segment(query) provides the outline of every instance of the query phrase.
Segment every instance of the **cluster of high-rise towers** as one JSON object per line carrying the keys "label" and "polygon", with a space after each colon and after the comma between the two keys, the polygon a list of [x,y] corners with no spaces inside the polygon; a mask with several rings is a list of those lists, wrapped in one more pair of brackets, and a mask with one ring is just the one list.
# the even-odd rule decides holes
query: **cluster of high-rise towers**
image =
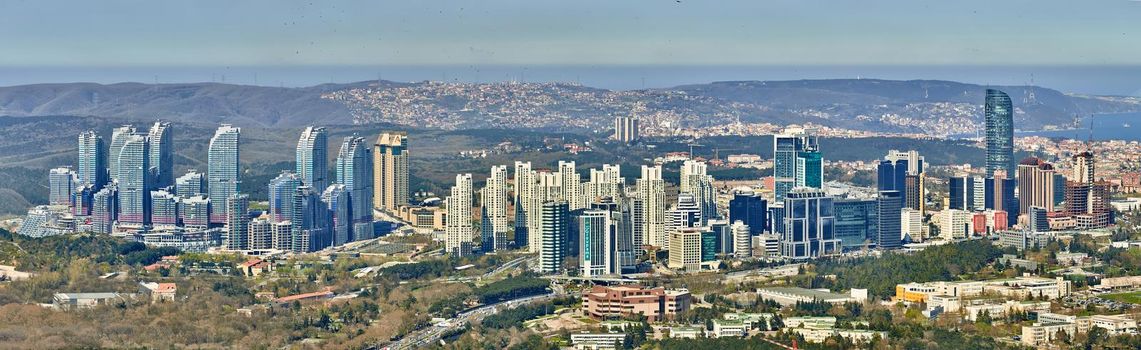
{"label": "cluster of high-rise towers", "polygon": [[[383,133],[374,144],[356,135],[345,137],[334,162],[329,161],[328,131],[322,127],[308,127],[301,133],[296,149],[296,170],[283,172],[268,185],[269,207],[265,212],[250,212],[248,195],[242,192],[240,156],[241,128],[223,124],[217,129],[208,146],[207,172],[203,174],[193,170],[175,178],[172,129],[171,123],[157,122],[145,133],[129,125],[113,129],[109,145],[93,130],[78,136],[78,163],[76,169],[58,168],[50,172],[50,204],[69,206],[78,223],[76,229],[101,233],[143,236],[153,233],[176,232],[186,236],[199,235],[207,246],[215,240],[229,250],[278,250],[304,252],[376,236],[373,209],[393,211],[408,202],[407,136],[403,133]],[[334,166],[332,179],[329,170],[330,163]]]}

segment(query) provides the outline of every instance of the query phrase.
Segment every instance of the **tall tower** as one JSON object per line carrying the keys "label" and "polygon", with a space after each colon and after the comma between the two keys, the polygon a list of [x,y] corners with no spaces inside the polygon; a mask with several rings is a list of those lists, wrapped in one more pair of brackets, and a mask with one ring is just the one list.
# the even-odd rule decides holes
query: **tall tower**
{"label": "tall tower", "polygon": [[380,135],[374,147],[374,168],[375,180],[373,188],[374,193],[373,204],[375,208],[395,213],[400,205],[407,205],[409,196],[408,179],[408,155],[407,134],[403,132],[387,132]]}
{"label": "tall tower", "polygon": [[210,142],[208,152],[208,166],[207,185],[210,200],[213,204],[209,222],[222,224],[226,223],[228,208],[227,199],[239,192],[240,177],[239,154],[240,128],[227,124],[222,124],[217,130]]}
{"label": "tall tower", "polygon": [[472,179],[471,174],[457,174],[455,185],[451,188],[450,195],[447,199],[446,242],[446,252],[455,256],[467,256],[472,254],[472,248],[473,232],[471,223],[472,213]]}
{"label": "tall tower", "polygon": [[532,204],[533,191],[535,179],[535,174],[531,167],[530,162],[515,161],[514,166],[514,199],[515,210],[514,239],[517,246],[527,245],[530,252],[534,253],[538,252],[538,244],[532,244],[532,239],[537,236],[529,230],[531,220],[537,213]]}
{"label": "tall tower", "polygon": [[153,183],[156,188],[168,187],[174,184],[173,164],[174,160],[173,153],[173,131],[171,123],[159,121],[154,123],[149,130],[148,135],[150,146],[150,167],[154,170]]}
{"label": "tall tower", "polygon": [[116,161],[127,137],[137,133],[135,128],[129,124],[113,129],[108,154],[110,164],[109,165],[109,181],[117,181],[119,177],[119,167]]}
{"label": "tall tower", "polygon": [[716,211],[716,194],[713,189],[713,177],[707,174],[707,165],[703,162],[692,160],[687,160],[683,164],[680,170],[680,192],[691,194],[699,208],[701,213],[701,225],[703,225],[710,219],[719,217]]}
{"label": "tall tower", "polygon": [[350,240],[368,239],[372,237],[372,231],[374,195],[374,159],[364,137],[351,136],[345,138],[339,151],[336,161],[336,169],[337,183],[344,186],[349,193],[352,227]]}
{"label": "tall tower", "polygon": [[328,149],[327,132],[324,127],[317,127],[309,126],[301,134],[296,149],[296,172],[300,177],[303,183],[310,186],[316,191],[323,191],[329,186],[328,175]]}
{"label": "tall tower", "polygon": [[625,143],[631,143],[638,140],[640,136],[639,133],[639,119],[635,117],[616,117],[614,124],[614,133],[613,138],[618,141]]}
{"label": "tall tower", "polygon": [[505,165],[491,167],[490,173],[485,186],[481,191],[481,240],[484,251],[502,250],[507,248],[507,193],[506,189],[507,169]]}
{"label": "tall tower", "polygon": [[54,205],[73,206],[73,195],[78,187],[76,185],[78,181],[76,173],[68,167],[52,168],[49,173],[49,204]]}
{"label": "tall tower", "polygon": [[819,153],[818,137],[807,130],[796,128],[785,129],[783,134],[774,136],[774,194],[777,202],[781,202],[786,194],[796,186],[798,176],[797,165],[797,158],[800,153],[811,150]]}
{"label": "tall tower", "polygon": [[541,248],[539,252],[539,273],[555,273],[559,271],[566,256],[567,239],[569,234],[569,207],[566,201],[556,200],[542,202],[541,209],[541,228],[539,233],[541,238]]}
{"label": "tall tower", "polygon": [[1093,184],[1095,181],[1095,162],[1093,154],[1089,151],[1085,151],[1077,154],[1072,157],[1073,167],[1073,181],[1082,184]]}
{"label": "tall tower", "polygon": [[275,223],[292,221],[294,218],[295,201],[294,197],[298,188],[302,185],[300,177],[295,174],[285,171],[270,181],[268,187],[268,198],[269,200],[268,211],[271,221]]}
{"label": "tall tower", "polygon": [[878,222],[877,227],[878,231],[876,241],[879,248],[884,249],[893,249],[901,247],[902,231],[902,217],[903,199],[900,191],[880,191],[876,202],[877,206],[877,218]]}
{"label": "tall tower", "polygon": [[899,191],[903,199],[903,206],[923,212],[925,208],[925,200],[924,196],[925,188],[925,158],[919,155],[916,150],[906,151],[890,150],[878,166],[877,177],[877,187],[879,191]]}
{"label": "tall tower", "polygon": [[78,186],[91,185],[97,191],[103,187],[108,180],[107,165],[107,155],[104,151],[105,144],[103,138],[93,131],[87,131],[80,134],[78,138],[78,143],[79,157],[77,166]]}
{"label": "tall tower", "polygon": [[641,177],[636,181],[637,195],[636,212],[640,203],[641,214],[635,212],[635,224],[642,227],[641,231],[635,230],[634,240],[635,248],[640,251],[643,245],[650,245],[663,248],[667,240],[665,229],[665,185],[662,176],[662,169],[661,165],[649,166],[643,165],[641,169]]}
{"label": "tall tower", "polygon": [[581,275],[586,277],[616,274],[620,273],[621,268],[617,260],[616,251],[617,243],[614,239],[618,236],[611,234],[610,212],[597,209],[588,209],[572,216],[573,229],[579,241],[578,245],[579,249],[578,256]]}
{"label": "tall tower", "polygon": [[1050,212],[1054,212],[1055,196],[1055,176],[1056,172],[1053,166],[1037,158],[1031,157],[1023,160],[1019,163],[1017,179],[1019,206],[1019,214],[1029,214],[1030,207],[1038,207]]}
{"label": "tall tower", "polygon": [[129,227],[142,227],[149,224],[150,212],[150,193],[151,173],[149,163],[149,143],[146,136],[135,134],[121,136],[122,144],[116,162],[119,173],[118,181],[119,185],[120,208],[119,217],[120,224]]}
{"label": "tall tower", "polygon": [[589,173],[590,177],[588,184],[589,191],[586,192],[588,196],[587,200],[592,202],[602,197],[609,197],[614,198],[619,197],[622,193],[622,185],[626,182],[624,178],[620,176],[620,170],[619,165],[604,164],[601,169],[590,169]]}
{"label": "tall tower", "polygon": [[561,198],[567,201],[570,206],[571,210],[585,208],[587,204],[584,198],[581,188],[582,186],[580,174],[576,171],[576,165],[574,161],[559,161],[559,176],[562,181],[562,191]]}
{"label": "tall tower", "polygon": [[986,150],[986,176],[991,178],[996,170],[1005,170],[1009,177],[1016,173],[1013,157],[1013,109],[1010,97],[1004,92],[993,89],[986,89],[985,112]]}
{"label": "tall tower", "polygon": [[[814,258],[839,253],[841,248],[841,241],[835,237],[834,227],[835,221],[833,199],[820,190],[805,188],[797,188],[787,194],[784,201],[784,208],[788,209],[784,218],[784,231],[780,238],[780,249],[783,257],[794,259]],[[796,208],[808,208],[802,210]]]}
{"label": "tall tower", "polygon": [[249,248],[249,224],[250,218],[248,213],[249,209],[249,200],[248,195],[242,194],[235,194],[226,199],[226,227],[225,246],[227,250],[244,250]]}

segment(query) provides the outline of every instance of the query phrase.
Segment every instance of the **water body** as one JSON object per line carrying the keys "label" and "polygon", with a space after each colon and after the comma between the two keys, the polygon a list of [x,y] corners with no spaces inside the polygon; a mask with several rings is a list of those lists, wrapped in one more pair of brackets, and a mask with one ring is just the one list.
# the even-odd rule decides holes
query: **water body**
{"label": "water body", "polygon": [[[1120,114],[1105,114],[1092,116],[1092,136],[1093,140],[1116,140],[1141,141],[1141,113],[1124,113]],[[1054,138],[1065,138],[1083,140],[1090,138],[1091,134],[1089,127],[1089,120],[1085,121],[1087,127],[1083,129],[1046,131],[1018,132],[1015,136],[1040,136]]]}
{"label": "water body", "polygon": [[784,80],[850,78],[873,78],[899,80],[926,79],[946,80],[984,85],[1037,85],[1066,92],[1103,95],[1128,95],[1141,96],[1141,66],[925,66],[921,65],[893,66],[860,65],[856,66],[828,65],[789,66],[764,65],[758,66],[706,65],[434,65],[412,66],[375,65],[371,66],[188,66],[76,67],[0,67],[0,86],[47,83],[91,82],[104,83],[130,82],[158,83],[221,82],[237,84],[295,87],[329,83],[344,83],[378,79],[411,82],[428,80],[470,82],[577,82],[587,86],[619,90],[672,87],[679,85],[738,80]]}

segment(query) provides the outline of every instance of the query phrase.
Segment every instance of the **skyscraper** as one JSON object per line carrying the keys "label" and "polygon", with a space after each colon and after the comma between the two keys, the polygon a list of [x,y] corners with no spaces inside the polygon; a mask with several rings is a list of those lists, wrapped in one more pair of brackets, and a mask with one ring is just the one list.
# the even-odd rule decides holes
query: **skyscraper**
{"label": "skyscraper", "polygon": [[707,165],[703,162],[692,160],[686,160],[680,169],[680,192],[692,194],[693,197],[701,213],[701,225],[705,224],[707,220],[719,217],[716,206],[716,194],[713,188],[713,177],[707,174]]}
{"label": "skyscraper", "polygon": [[871,199],[848,199],[846,200],[835,200],[833,204],[834,209],[835,223],[834,233],[836,238],[840,240],[843,248],[848,249],[857,249],[865,246],[867,241],[878,242],[879,224],[877,200]]}
{"label": "skyscraper", "polygon": [[165,190],[156,190],[150,192],[151,206],[151,214],[150,221],[153,226],[157,228],[161,227],[168,228],[179,226],[179,199],[176,195]]}
{"label": "skyscraper", "polygon": [[249,209],[249,200],[248,195],[242,194],[234,194],[227,199],[226,204],[227,209],[225,245],[227,250],[244,250],[249,248],[249,224],[250,218],[248,213]]}
{"label": "skyscraper", "polygon": [[104,187],[93,195],[92,214],[92,231],[96,233],[105,234],[113,233],[114,228],[114,222],[116,221],[118,213],[118,197],[116,185],[112,183]]}
{"label": "skyscraper", "polygon": [[296,148],[295,159],[296,173],[301,179],[303,183],[319,191],[323,191],[329,186],[328,175],[328,149],[327,132],[324,127],[308,126],[301,134]]}
{"label": "skyscraper", "polygon": [[[666,226],[667,237],[672,237],[672,233],[679,231],[686,228],[692,228],[701,227],[702,217],[700,208],[693,195],[685,192],[678,193],[677,202],[674,207],[666,212],[667,221]],[[663,245],[668,247],[669,243],[668,241]]]}
{"label": "skyscraper", "polygon": [[635,117],[616,117],[614,124],[614,133],[613,138],[618,141],[625,143],[632,143],[639,139],[639,119]]}
{"label": "skyscraper", "polygon": [[109,178],[113,181],[118,180],[119,176],[119,168],[116,160],[118,159],[119,155],[127,136],[136,135],[136,129],[130,125],[125,125],[113,129],[108,153],[109,169]]}
{"label": "skyscraper", "polygon": [[822,155],[817,149],[808,149],[796,153],[796,187],[802,187],[821,188],[823,181],[823,160]]}
{"label": "skyscraper", "polygon": [[957,176],[949,178],[949,205],[951,209],[957,209],[971,211],[980,211],[985,209],[984,199],[985,195],[984,183],[983,179],[978,177],[962,176]]}
{"label": "skyscraper", "polygon": [[696,271],[700,270],[702,244],[701,239],[702,233],[700,229],[696,228],[684,228],[670,233],[669,246],[668,267],[672,269],[684,269],[687,271]]}
{"label": "skyscraper", "polygon": [[507,248],[507,193],[506,189],[507,175],[507,168],[504,164],[499,166],[492,166],[484,188],[481,191],[481,244],[484,251],[502,250]]}
{"label": "skyscraper", "polygon": [[150,199],[151,169],[149,165],[149,142],[146,136],[134,134],[120,136],[120,151],[116,160],[118,172],[119,208],[119,221],[121,226],[140,228],[150,223]]}
{"label": "skyscraper", "polygon": [[74,205],[73,200],[73,194],[77,187],[78,179],[75,172],[68,167],[53,168],[49,172],[49,205],[55,205],[70,206]]}
{"label": "skyscraper", "polygon": [[879,191],[899,191],[903,199],[903,206],[925,212],[925,201],[924,197],[925,187],[925,159],[914,150],[906,151],[890,150],[878,166],[877,173],[877,187]]}
{"label": "skyscraper", "polygon": [[877,246],[881,249],[895,249],[902,247],[902,229],[901,225],[902,217],[903,199],[899,191],[880,191],[877,199],[878,217],[878,232],[876,240]]}
{"label": "skyscraper", "polygon": [[1086,151],[1077,154],[1072,157],[1073,169],[1073,181],[1077,183],[1092,184],[1095,182],[1095,160],[1093,155],[1090,151]]}
{"label": "skyscraper", "polygon": [[581,209],[587,207],[588,202],[583,195],[582,190],[581,176],[576,169],[576,165],[574,161],[559,161],[558,165],[559,171],[559,177],[562,181],[561,188],[562,192],[558,197],[567,201],[570,206],[571,210]]}
{"label": "skyscraper", "polygon": [[621,272],[616,257],[616,236],[611,233],[610,214],[607,210],[589,209],[576,212],[572,219],[573,228],[579,240],[578,245],[579,249],[578,256],[582,276],[587,277],[617,274]]}
{"label": "skyscraper", "polygon": [[200,195],[207,195],[206,182],[204,175],[193,170],[179,177],[175,181],[175,194],[183,198],[187,198]]}
{"label": "skyscraper", "polygon": [[1030,207],[1038,207],[1050,212],[1054,212],[1055,196],[1055,179],[1056,171],[1052,165],[1035,157],[1029,157],[1021,161],[1018,166],[1018,181],[1019,215],[1029,214]]}
{"label": "skyscraper", "polygon": [[294,213],[295,203],[294,196],[297,190],[302,184],[300,177],[293,173],[284,171],[269,182],[267,195],[269,200],[268,207],[268,213],[272,222],[279,222],[290,221],[294,219]]}
{"label": "skyscraper", "polygon": [[458,174],[455,184],[450,191],[450,195],[447,199],[446,244],[446,252],[455,256],[467,256],[472,254],[473,229],[471,224],[472,212],[472,179],[471,174]]}
{"label": "skyscraper", "polygon": [[[792,190],[796,185],[798,177],[797,160],[799,152],[811,151],[820,152],[817,136],[806,130],[797,128],[785,129],[784,134],[774,136],[774,192],[776,201],[783,201],[785,194]],[[809,181],[808,177],[804,177],[805,181]]]}
{"label": "skyscraper", "polygon": [[348,240],[355,240],[371,238],[372,232],[374,193],[374,159],[365,139],[361,137],[352,136],[345,138],[338,153],[336,161],[336,169],[337,183],[345,186],[345,190],[349,191],[351,220],[351,236]]}
{"label": "skyscraper", "polygon": [[601,169],[590,169],[589,175],[590,177],[588,184],[589,191],[587,191],[589,197],[588,200],[593,201],[603,197],[617,197],[622,195],[622,186],[626,181],[620,174],[620,167],[616,164],[604,164]]}
{"label": "skyscraper", "polygon": [[994,89],[986,89],[985,111],[986,149],[986,175],[991,178],[996,170],[1005,170],[1007,175],[1013,177],[1016,171],[1013,156],[1013,118],[1014,110],[1009,96],[1004,92]]}
{"label": "skyscraper", "polygon": [[515,161],[514,166],[514,179],[513,177],[515,215],[514,232],[514,239],[517,246],[528,246],[530,252],[537,253],[539,248],[535,239],[537,236],[529,230],[531,223],[538,212],[533,208],[532,203],[535,173],[531,170],[531,166],[530,162]]}
{"label": "skyscraper", "polygon": [[217,130],[210,142],[208,152],[208,168],[207,183],[209,197],[214,204],[212,209],[210,223],[225,223],[228,211],[227,199],[239,192],[240,176],[239,154],[240,128],[234,127],[228,124],[222,124]]}
{"label": "skyscraper", "polygon": [[662,169],[660,165],[650,166],[643,165],[641,169],[641,177],[636,181],[637,195],[636,211],[641,211],[635,213],[635,224],[640,225],[642,229],[635,232],[634,238],[637,249],[644,245],[649,245],[664,248],[667,239],[665,229],[665,185],[662,176]]}
{"label": "skyscraper", "polygon": [[750,232],[754,231],[749,226],[742,221],[736,220],[730,227],[732,238],[733,252],[735,257],[740,258],[752,257],[752,238],[754,235]]}
{"label": "skyscraper", "polygon": [[834,236],[834,214],[833,199],[821,191],[808,188],[797,188],[787,194],[784,207],[786,212],[783,219],[785,229],[780,238],[781,255],[787,258],[796,259],[814,258],[839,253],[841,248],[841,241]]}
{"label": "skyscraper", "polygon": [[409,196],[408,179],[408,156],[407,134],[403,132],[388,132],[380,134],[374,148],[374,172],[373,199],[375,208],[391,212],[396,212],[398,207],[407,204]]}
{"label": "skyscraper", "polygon": [[[326,188],[322,195],[322,201],[325,202],[331,215],[330,229],[332,234],[332,245],[337,246],[345,244],[353,240],[352,233],[352,228],[351,197],[350,192],[346,186],[342,184],[334,184]],[[371,211],[371,203],[368,204]]]}
{"label": "skyscraper", "polygon": [[555,273],[561,271],[563,262],[566,257],[567,241],[569,234],[569,225],[570,215],[569,206],[566,201],[556,201],[552,200],[542,203],[540,213],[541,228],[539,232],[541,246],[539,252],[539,273]]}
{"label": "skyscraper", "polygon": [[767,202],[761,195],[748,191],[746,192],[736,192],[729,203],[729,222],[735,222],[740,221],[746,225],[752,235],[759,235],[763,233],[767,224]]}
{"label": "skyscraper", "polygon": [[153,172],[153,177],[152,181],[155,188],[167,187],[174,184],[173,164],[174,160],[173,153],[173,131],[171,123],[159,121],[153,124],[149,130],[148,137],[150,145],[149,164]]}
{"label": "skyscraper", "polygon": [[77,171],[78,181],[79,185],[92,185],[94,190],[97,191],[103,187],[108,180],[107,155],[104,150],[105,145],[102,137],[97,134],[93,131],[87,131],[80,134],[78,138],[78,158]]}

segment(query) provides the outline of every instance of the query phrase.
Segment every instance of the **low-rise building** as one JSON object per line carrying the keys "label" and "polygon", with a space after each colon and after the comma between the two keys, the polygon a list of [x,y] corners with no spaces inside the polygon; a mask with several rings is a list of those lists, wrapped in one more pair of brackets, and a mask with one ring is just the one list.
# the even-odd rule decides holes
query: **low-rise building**
{"label": "low-rise building", "polygon": [[1077,328],[1079,332],[1086,332],[1093,327],[1098,327],[1106,330],[1110,335],[1125,334],[1132,334],[1137,332],[1137,321],[1125,315],[1092,315],[1094,316],[1081,317],[1077,318],[1076,322]]}
{"label": "low-rise building", "polygon": [[118,301],[125,301],[131,299],[134,295],[114,292],[98,292],[96,293],[55,293],[53,297],[53,306],[58,309],[63,310],[69,310],[90,308]]}
{"label": "low-rise building", "polygon": [[795,328],[820,329],[834,329],[837,320],[836,317],[827,316],[821,317],[814,317],[807,316],[803,317],[790,317],[783,320],[784,327]]}
{"label": "low-rise building", "polygon": [[964,318],[972,322],[976,321],[982,314],[986,313],[993,319],[1005,318],[1007,314],[1013,312],[1044,312],[1050,310],[1050,302],[1046,301],[1040,302],[1018,301],[995,302],[991,301],[982,301],[969,305],[963,306]]}
{"label": "low-rise building", "polygon": [[766,287],[757,290],[757,295],[765,299],[769,299],[786,306],[793,305],[799,302],[813,302],[818,301],[833,304],[840,304],[850,302],[854,302],[861,303],[867,300],[867,289],[853,289],[847,294],[843,294],[833,293],[825,289],[818,290],[793,287]]}
{"label": "low-rise building", "polygon": [[166,283],[144,282],[140,284],[140,292],[150,296],[152,301],[156,302],[159,301],[173,301],[175,298],[177,290],[177,285],[174,283]]}
{"label": "low-rise building", "polygon": [[694,339],[698,338],[704,334],[704,328],[699,326],[676,326],[669,328],[669,335],[671,338],[675,338]]}
{"label": "low-rise building", "polygon": [[925,302],[930,295],[943,295],[964,298],[978,296],[988,292],[1010,298],[1025,299],[1030,297],[1054,299],[1069,295],[1072,291],[1072,283],[1059,276],[1053,279],[1039,277],[1023,276],[1021,277],[981,281],[962,281],[948,282],[944,281],[920,283],[910,283],[897,285],[895,299],[908,302]]}
{"label": "low-rise building", "polygon": [[718,319],[712,320],[713,327],[712,336],[717,338],[724,337],[742,337],[747,335],[750,327],[746,323],[739,321],[726,320]]}
{"label": "low-rise building", "polygon": [[771,322],[774,318],[774,314],[770,313],[726,313],[722,316],[726,320],[744,322],[748,328],[761,328],[765,330],[772,330]]}
{"label": "low-rise building", "polygon": [[1075,335],[1076,331],[1075,324],[1071,323],[1057,322],[1037,322],[1030,326],[1022,326],[1021,342],[1026,345],[1035,347],[1048,344],[1055,340],[1060,332],[1065,332],[1071,337]]}
{"label": "low-rise building", "polygon": [[658,321],[672,317],[678,313],[688,310],[692,304],[692,295],[686,290],[667,290],[663,288],[646,288],[639,286],[617,286],[613,287],[601,286],[595,286],[583,295],[583,310],[586,315],[596,319],[601,319],[631,315],[643,315],[650,321]]}
{"label": "low-rise building", "polygon": [[625,333],[576,333],[571,335],[571,344],[575,349],[584,350],[605,350],[621,348],[621,345],[625,339]]}

